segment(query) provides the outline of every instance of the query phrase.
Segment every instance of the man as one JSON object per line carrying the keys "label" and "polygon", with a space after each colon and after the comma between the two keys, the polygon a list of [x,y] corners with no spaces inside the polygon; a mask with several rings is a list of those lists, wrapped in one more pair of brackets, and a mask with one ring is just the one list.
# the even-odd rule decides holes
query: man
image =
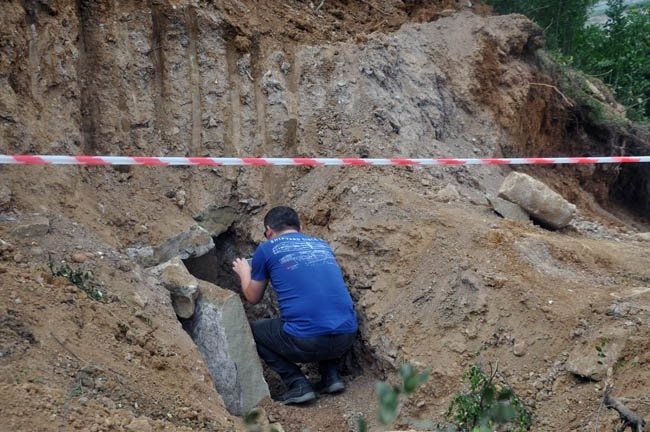
{"label": "man", "polygon": [[337,362],[352,346],[357,330],[357,322],[352,300],[333,252],[325,241],[302,233],[298,214],[291,208],[282,206],[271,209],[264,217],[264,236],[268,241],[258,247],[252,258],[252,269],[246,259],[238,258],[233,262],[233,269],[239,276],[243,294],[250,303],[257,304],[262,298],[269,280],[277,295],[281,318],[260,320],[251,324],[259,355],[271,369],[278,373],[288,389],[279,399],[283,404],[303,403],[316,399],[315,391],[296,363],[318,362],[321,379],[315,389],[321,393],[336,393],[344,390],[344,384],[336,368]]}

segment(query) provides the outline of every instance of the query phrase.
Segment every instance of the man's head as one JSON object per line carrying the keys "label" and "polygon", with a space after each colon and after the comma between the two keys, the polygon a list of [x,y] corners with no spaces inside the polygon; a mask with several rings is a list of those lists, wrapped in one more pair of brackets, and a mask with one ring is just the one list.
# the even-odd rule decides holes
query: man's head
{"label": "man's head", "polygon": [[300,224],[299,217],[296,211],[289,207],[283,206],[277,206],[268,211],[264,218],[264,223],[265,229],[269,227],[277,233],[289,229],[294,229],[300,232]]}

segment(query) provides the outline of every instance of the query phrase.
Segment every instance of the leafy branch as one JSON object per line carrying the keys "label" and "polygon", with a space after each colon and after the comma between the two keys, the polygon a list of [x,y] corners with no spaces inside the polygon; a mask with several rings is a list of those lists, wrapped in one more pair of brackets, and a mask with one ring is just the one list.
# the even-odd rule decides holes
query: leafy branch
{"label": "leafy branch", "polygon": [[[430,368],[420,373],[412,364],[408,363],[401,366],[399,371],[402,381],[399,385],[391,385],[382,381],[376,383],[376,390],[379,402],[378,413],[378,419],[381,424],[385,426],[392,424],[397,418],[399,414],[400,402],[415,392],[420,385],[427,381],[430,375]],[[367,423],[364,417],[359,417],[357,424],[357,432],[367,432],[368,428]]]}
{"label": "leafy branch", "polygon": [[449,406],[446,416],[454,421],[463,431],[482,432],[491,432],[496,424],[514,427],[514,430],[521,432],[528,430],[532,423],[531,413],[526,409],[516,394],[510,387],[495,383],[497,368],[491,369],[490,374],[486,374],[479,365],[473,365],[464,375],[464,379],[468,380],[470,385],[470,391],[465,393],[461,392],[457,393]]}

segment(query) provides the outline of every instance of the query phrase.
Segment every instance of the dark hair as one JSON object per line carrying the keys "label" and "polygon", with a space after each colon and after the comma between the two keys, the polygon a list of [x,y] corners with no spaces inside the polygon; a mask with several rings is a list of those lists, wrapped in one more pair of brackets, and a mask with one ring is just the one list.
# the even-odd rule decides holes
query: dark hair
{"label": "dark hair", "polygon": [[279,206],[273,208],[267,212],[264,218],[264,227],[268,226],[275,231],[282,231],[288,229],[293,229],[300,230],[300,223],[298,214],[294,209],[284,206]]}

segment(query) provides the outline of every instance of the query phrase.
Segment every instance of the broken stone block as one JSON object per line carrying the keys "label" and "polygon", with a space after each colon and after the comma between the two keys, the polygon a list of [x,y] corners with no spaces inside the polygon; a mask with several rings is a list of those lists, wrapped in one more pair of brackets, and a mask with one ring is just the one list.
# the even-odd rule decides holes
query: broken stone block
{"label": "broken stone block", "polygon": [[576,375],[595,381],[600,381],[606,377],[609,369],[617,362],[625,347],[626,337],[624,333],[618,329],[612,329],[611,331],[603,332],[603,335],[590,339],[586,343],[577,345],[569,355],[565,367],[567,371]]}
{"label": "broken stone block", "polygon": [[41,237],[47,234],[50,228],[50,223],[48,217],[38,216],[29,216],[13,222],[11,226],[10,234],[16,238],[26,238]]}
{"label": "broken stone block", "polygon": [[141,247],[133,247],[127,248],[125,252],[128,257],[136,261],[144,266],[148,266],[155,265],[154,258],[154,248],[151,246],[145,246]]}
{"label": "broken stone block", "polygon": [[196,220],[200,226],[207,230],[213,237],[215,237],[225,232],[233,224],[237,217],[237,210],[228,206],[219,207],[215,205],[211,205],[193,217]]}
{"label": "broken stone block", "polygon": [[503,198],[518,205],[536,219],[551,228],[555,229],[559,229],[568,225],[572,219],[575,213],[576,207],[546,185],[530,176],[522,173],[512,172],[506,177],[499,190],[499,197]]}
{"label": "broken stone block", "polygon": [[193,225],[186,231],[174,237],[169,239],[159,246],[154,249],[154,256],[158,263],[167,261],[174,257],[178,257],[182,259],[204,255],[209,251],[214,248],[214,243],[212,237],[208,231],[198,225]]}
{"label": "broken stone block", "polygon": [[181,318],[186,319],[191,318],[195,310],[195,302],[199,294],[198,285],[198,280],[193,276],[189,272],[180,258],[176,257],[169,261],[152,268],[150,271],[170,293],[173,307],[177,315]]}
{"label": "broken stone block", "polygon": [[131,247],[126,249],[126,254],[144,267],[151,267],[170,260],[176,257],[183,259],[193,258],[203,256],[214,248],[214,242],[210,233],[204,228],[197,224],[191,226],[188,230],[177,235],[165,241],[160,245],[153,247],[149,245],[137,247]]}
{"label": "broken stone block", "polygon": [[132,247],[126,249],[126,254],[145,267],[151,267],[170,260],[175,257],[185,259],[204,255],[215,247],[212,237],[208,231],[198,225],[192,225],[188,230],[177,235],[165,241],[158,246],[154,247],[150,246]]}
{"label": "broken stone block", "polygon": [[501,198],[490,195],[487,195],[487,199],[494,211],[501,216],[506,219],[519,221],[524,222],[529,222],[530,218],[528,214],[518,205],[514,203]]}
{"label": "broken stone block", "polygon": [[200,296],[197,300],[194,317],[183,325],[193,339],[202,355],[211,374],[215,387],[220,394],[228,411],[234,415],[241,415],[252,409],[265,397],[270,395],[268,386],[263,376],[261,362],[258,356],[250,327],[240,298],[236,293],[218,287],[208,282],[199,281]]}

